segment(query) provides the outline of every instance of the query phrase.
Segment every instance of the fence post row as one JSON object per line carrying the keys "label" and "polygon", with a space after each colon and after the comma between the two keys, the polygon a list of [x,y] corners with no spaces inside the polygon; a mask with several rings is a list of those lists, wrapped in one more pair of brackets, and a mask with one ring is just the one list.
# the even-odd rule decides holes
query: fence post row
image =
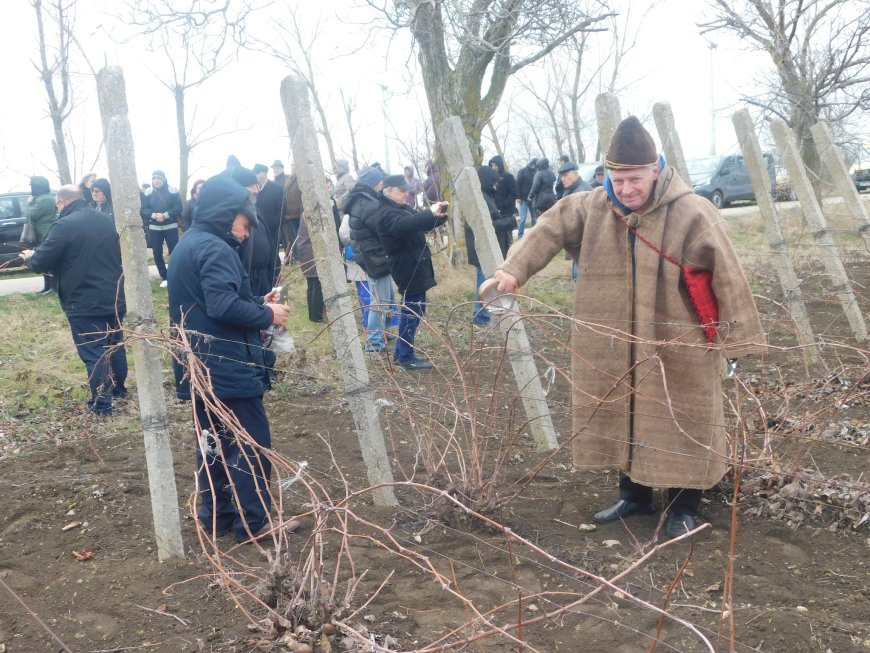
{"label": "fence post row", "polygon": [[838,251],[832,239],[823,214],[803,165],[791,130],[784,121],[774,120],[770,123],[771,131],[798,197],[805,220],[811,231],[822,261],[832,279],[832,289],[837,295],[857,342],[862,345],[867,342],[867,328],[851,286],[851,282],[844,267]]}

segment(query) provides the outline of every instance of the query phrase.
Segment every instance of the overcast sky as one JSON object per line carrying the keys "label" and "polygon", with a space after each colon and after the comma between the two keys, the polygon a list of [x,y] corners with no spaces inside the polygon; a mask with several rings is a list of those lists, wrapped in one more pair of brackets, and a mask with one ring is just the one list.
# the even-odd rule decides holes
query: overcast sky
{"label": "overcast sky", "polygon": [[[328,0],[320,3],[300,2],[299,20],[311,26],[320,16],[321,34],[316,46],[317,72],[340,157],[350,158],[350,149],[338,89],[358,99],[355,123],[361,161],[388,161],[395,172],[407,161],[399,141],[409,142],[425,106],[409,38],[405,33],[388,45],[386,34],[361,49],[364,26],[337,19],[336,13],[359,20],[364,14],[351,12],[355,0]],[[624,65],[620,79],[633,83],[620,97],[623,113],[632,112],[647,120],[656,101],[670,101],[687,157],[708,155],[710,147],[710,87],[711,51],[695,24],[705,19],[706,4],[697,0],[664,0],[643,24],[637,46]],[[214,138],[197,148],[191,156],[191,178],[206,177],[223,169],[228,154],[234,154],[248,167],[258,162],[269,165],[275,157],[289,162],[289,145],[279,95],[279,84],[288,71],[269,55],[242,51],[237,61],[191,94],[189,113],[196,107],[196,123],[202,128],[214,122]],[[28,176],[41,173],[57,185],[56,167],[51,149],[52,128],[47,117],[45,91],[31,62],[38,54],[34,12],[28,0],[3,0],[3,20],[0,24],[0,58],[4,63],[5,98],[0,104],[0,191],[27,189]],[[120,45],[112,40],[125,31],[103,8],[118,5],[100,0],[79,0],[76,32],[95,68],[107,64],[122,66],[126,79],[139,179],[146,182],[154,169],[163,169],[175,185],[179,172],[173,98],[157,79],[165,73],[165,63],[146,51],[143,40]],[[718,119],[715,127],[719,153],[737,148],[729,116],[739,107],[740,93],[752,93],[754,74],[766,64],[761,56],[748,53],[736,40],[716,34],[712,65]],[[71,153],[75,177],[91,170],[106,176],[105,161],[98,153],[102,137],[93,79],[84,63],[76,64],[76,95],[79,105],[69,123],[75,148]],[[388,86],[387,130],[390,143],[389,156],[385,152],[381,85]],[[523,101],[515,85],[506,91],[505,100]],[[296,3],[277,0],[276,6]]]}

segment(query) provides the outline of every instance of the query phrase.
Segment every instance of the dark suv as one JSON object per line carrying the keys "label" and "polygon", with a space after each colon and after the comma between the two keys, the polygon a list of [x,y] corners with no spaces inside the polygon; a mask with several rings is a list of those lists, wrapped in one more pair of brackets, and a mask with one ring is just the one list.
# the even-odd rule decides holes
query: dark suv
{"label": "dark suv", "polygon": [[23,261],[18,258],[18,253],[26,247],[19,242],[25,220],[25,207],[30,197],[30,192],[0,193],[0,267],[10,267],[10,262],[17,260],[17,265],[23,265]]}
{"label": "dark suv", "polygon": [[861,169],[855,171],[852,176],[857,190],[860,192],[870,189],[870,169]]}

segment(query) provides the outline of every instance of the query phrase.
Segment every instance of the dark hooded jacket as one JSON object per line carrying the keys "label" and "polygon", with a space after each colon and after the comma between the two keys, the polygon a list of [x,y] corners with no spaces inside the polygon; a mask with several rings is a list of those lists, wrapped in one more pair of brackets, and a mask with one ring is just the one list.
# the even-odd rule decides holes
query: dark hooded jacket
{"label": "dark hooded jacket", "polygon": [[93,205],[95,209],[108,216],[115,222],[111,189],[109,181],[103,178],[99,178],[93,182],[93,187],[103,191],[105,201],[101,203],[97,203],[95,199]]}
{"label": "dark hooded jacket", "polygon": [[[196,220],[175,249],[168,275],[169,309],[172,325],[183,324],[195,355],[208,367],[215,395],[220,399],[251,398],[264,394],[264,354],[259,330],[268,328],[273,322],[270,308],[256,302],[252,293],[248,276],[235,249],[239,243],[230,232],[235,217],[248,198],[250,193],[231,178],[219,175],[206,181],[200,191]],[[173,361],[178,398],[190,400],[191,390],[182,365]]]}
{"label": "dark hooded jacket", "polygon": [[37,238],[35,245],[42,243],[46,238],[56,219],[57,214],[55,201],[51,194],[48,180],[44,177],[34,175],[31,179],[31,192],[32,198],[26,207],[26,216],[30,221],[34,228]]}
{"label": "dark hooded jacket", "polygon": [[358,182],[345,199],[344,211],[348,214],[352,248],[354,252],[354,259],[371,279],[379,279],[390,274],[390,267],[386,252],[379,238],[374,220],[376,210],[379,206],[379,193],[370,186],[364,183]]}
{"label": "dark hooded jacket", "polygon": [[[499,179],[498,173],[488,166],[479,166],[478,175],[481,185],[481,190],[488,209],[503,258],[507,256],[507,251],[512,241],[512,230],[517,225],[512,215],[506,218],[501,213],[496,204],[495,198],[497,191],[494,187]],[[480,263],[475,246],[475,235],[467,221],[465,227],[465,233],[468,261],[471,266],[480,267]]]}
{"label": "dark hooded jacket", "polygon": [[555,204],[556,198],[554,187],[556,179],[556,175],[549,167],[549,163],[543,163],[539,160],[538,165],[538,169],[534,176],[532,183],[532,187],[528,195],[528,200],[538,212],[543,212],[547,210]]}
{"label": "dark hooded jacket", "polygon": [[405,205],[394,202],[381,192],[379,196],[379,207],[374,211],[373,219],[381,242],[388,256],[391,274],[401,294],[420,294],[437,285],[430,250],[426,241],[425,232],[445,223],[446,217],[437,217],[429,210],[417,212]]}
{"label": "dark hooded jacket", "polygon": [[496,165],[499,178],[495,193],[495,201],[499,211],[503,217],[513,217],[517,212],[516,200],[520,198],[517,182],[513,175],[505,170],[504,162],[500,155],[495,155],[489,162],[490,167],[494,164]]}
{"label": "dark hooded jacket", "polygon": [[532,161],[519,171],[516,179],[518,187],[519,197],[525,201],[530,193],[535,173],[535,169]]}
{"label": "dark hooded jacket", "polygon": [[88,205],[85,199],[76,199],[64,208],[45,240],[25,263],[34,272],[54,274],[58,279],[58,296],[62,307],[67,317],[124,317],[125,306],[119,237],[111,219]]}

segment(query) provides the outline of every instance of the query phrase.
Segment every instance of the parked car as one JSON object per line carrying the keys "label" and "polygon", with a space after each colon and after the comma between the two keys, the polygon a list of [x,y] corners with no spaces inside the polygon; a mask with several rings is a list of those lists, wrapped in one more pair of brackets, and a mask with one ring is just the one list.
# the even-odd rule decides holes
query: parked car
{"label": "parked car", "polygon": [[870,189],[870,169],[860,169],[855,171],[852,175],[856,188],[860,192]]}
{"label": "parked car", "polygon": [[23,261],[18,258],[18,253],[26,247],[19,243],[25,220],[24,209],[30,197],[30,192],[0,193],[0,267],[10,267],[10,263],[18,259],[18,265],[23,265]]}
{"label": "parked car", "polygon": [[[742,155],[734,154],[721,156],[690,159],[687,164],[694,192],[708,199],[718,208],[723,208],[735,201],[755,201],[755,196]],[[776,180],[773,155],[765,152],[764,157],[767,164],[770,180]],[[771,191],[775,196],[775,186]]]}

